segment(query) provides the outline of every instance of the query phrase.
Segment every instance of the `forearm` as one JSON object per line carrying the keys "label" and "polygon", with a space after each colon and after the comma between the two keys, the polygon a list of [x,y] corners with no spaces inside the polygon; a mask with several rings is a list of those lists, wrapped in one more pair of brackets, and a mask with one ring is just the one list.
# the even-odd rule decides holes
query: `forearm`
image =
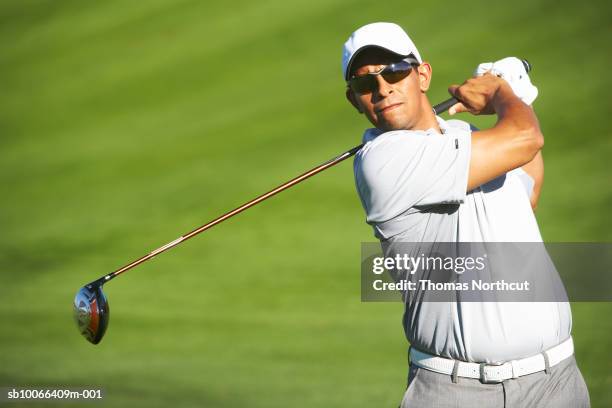
{"label": "forearm", "polygon": [[514,93],[510,87],[504,82],[497,91],[491,102],[493,108],[499,119],[493,129],[507,129],[513,132],[521,132],[536,143],[543,143],[543,139],[537,118],[532,108],[521,101]]}
{"label": "forearm", "polygon": [[543,146],[543,138],[536,115],[531,108],[520,100],[506,81],[490,74],[486,74],[478,77],[470,78],[460,86],[454,85],[449,86],[449,92],[460,101],[449,110],[451,114],[468,111],[476,115],[485,114],[497,114],[498,119],[496,124],[493,128],[481,131],[472,132],[471,139],[471,152],[467,188],[467,192],[510,171],[523,166],[532,161]]}

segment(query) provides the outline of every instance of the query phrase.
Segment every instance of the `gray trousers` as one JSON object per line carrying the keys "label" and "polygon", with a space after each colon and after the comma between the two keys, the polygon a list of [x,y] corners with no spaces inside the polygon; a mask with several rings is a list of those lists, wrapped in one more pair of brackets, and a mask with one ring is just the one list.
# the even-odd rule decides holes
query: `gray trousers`
{"label": "gray trousers", "polygon": [[416,366],[411,363],[409,373],[409,384],[399,408],[461,408],[465,407],[496,408],[590,408],[590,402],[587,388],[573,355],[550,369],[550,373],[540,372],[505,381],[495,384],[483,384],[477,379],[463,378],[459,377],[457,383],[453,383],[450,375],[439,374]]}

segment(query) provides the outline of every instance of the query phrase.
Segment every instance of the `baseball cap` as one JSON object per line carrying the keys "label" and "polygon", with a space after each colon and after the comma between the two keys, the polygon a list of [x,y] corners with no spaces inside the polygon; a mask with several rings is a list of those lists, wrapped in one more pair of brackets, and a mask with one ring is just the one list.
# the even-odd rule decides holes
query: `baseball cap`
{"label": "baseball cap", "polygon": [[371,47],[376,47],[384,49],[403,57],[413,56],[418,64],[422,63],[421,57],[415,45],[406,32],[397,24],[385,22],[376,22],[361,27],[351,34],[349,38],[345,43],[343,48],[342,65],[344,79],[348,81],[352,63],[360,52],[365,49]]}

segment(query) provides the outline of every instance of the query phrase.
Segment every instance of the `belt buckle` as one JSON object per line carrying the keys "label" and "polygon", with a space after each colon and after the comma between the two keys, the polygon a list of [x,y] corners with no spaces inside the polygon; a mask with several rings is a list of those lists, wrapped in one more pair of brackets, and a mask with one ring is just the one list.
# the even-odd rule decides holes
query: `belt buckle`
{"label": "belt buckle", "polygon": [[486,374],[485,368],[488,366],[494,367],[501,366],[505,363],[500,362],[497,362],[493,363],[481,363],[479,364],[480,378],[481,383],[486,384],[495,384],[502,383],[504,379],[496,379],[488,378]]}

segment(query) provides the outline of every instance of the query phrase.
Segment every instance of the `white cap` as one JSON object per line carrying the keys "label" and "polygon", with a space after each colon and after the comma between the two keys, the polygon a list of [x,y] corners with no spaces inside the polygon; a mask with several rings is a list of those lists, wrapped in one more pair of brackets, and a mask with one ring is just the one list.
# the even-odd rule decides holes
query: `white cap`
{"label": "white cap", "polygon": [[383,22],[376,22],[361,27],[354,32],[345,43],[343,49],[342,66],[344,79],[348,81],[348,76],[352,63],[359,52],[368,47],[376,47],[384,49],[403,57],[407,57],[412,54],[419,63],[423,63],[421,57],[416,47],[413,42],[404,30],[398,24]]}

